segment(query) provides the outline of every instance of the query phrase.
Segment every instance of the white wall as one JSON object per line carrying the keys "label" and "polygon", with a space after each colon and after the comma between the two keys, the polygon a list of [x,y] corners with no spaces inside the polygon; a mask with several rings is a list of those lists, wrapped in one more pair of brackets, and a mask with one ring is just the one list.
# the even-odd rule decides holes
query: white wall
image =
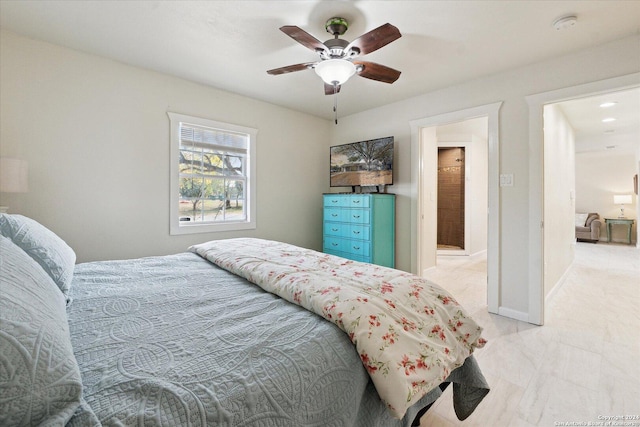
{"label": "white wall", "polygon": [[56,231],[76,249],[81,260],[117,258],[177,252],[198,241],[236,236],[232,233],[195,236],[168,236],[169,128],[167,110],[258,128],[258,229],[245,235],[278,239],[314,248],[321,248],[321,193],[328,188],[328,146],[393,134],[396,142],[395,179],[390,191],[397,194],[396,266],[409,271],[416,255],[411,243],[412,201],[411,169],[417,159],[411,157],[410,121],[501,101],[500,118],[500,172],[514,174],[514,186],[500,188],[500,306],[515,312],[528,312],[529,244],[529,158],[531,154],[529,142],[529,110],[524,96],[634,73],[640,71],[639,35],[537,64],[478,79],[351,116],[341,117],[337,127],[330,122],[186,81],[2,32],[0,39],[0,155],[24,158],[30,165],[30,193],[23,195],[1,195],[0,203],[39,220]]}
{"label": "white wall", "polygon": [[514,186],[500,188],[501,207],[500,242],[500,306],[514,312],[523,313],[525,319],[529,308],[529,192],[529,112],[525,96],[632,73],[640,71],[640,58],[637,53],[640,42],[639,35],[573,54],[495,75],[467,82],[448,88],[417,96],[411,99],[341,118],[334,130],[330,145],[389,135],[394,135],[397,146],[394,185],[389,190],[397,194],[397,210],[396,265],[401,269],[409,270],[416,252],[412,244],[410,224],[417,214],[412,211],[411,171],[417,159],[411,157],[410,121],[468,108],[504,101],[500,111],[500,172],[514,174]]}
{"label": "white wall", "polygon": [[[135,257],[184,251],[190,244],[220,238],[250,236],[281,240],[316,249],[322,248],[321,215],[321,195],[328,186],[327,144],[331,122],[269,104],[158,73],[26,38],[2,31],[0,42],[0,155],[28,160],[30,191],[26,194],[2,194],[1,204],[10,206],[10,211],[32,217],[54,230],[74,248],[80,261]],[[169,236],[169,122],[167,110],[258,129],[257,150],[257,229],[248,232],[177,236]]]}
{"label": "white wall", "polygon": [[[598,212],[602,220],[600,239],[606,241],[606,230],[604,224],[604,217],[615,218],[620,215],[620,206],[613,203],[613,194],[633,194],[633,201],[631,205],[625,205],[625,217],[636,219],[632,233],[633,240],[637,241],[637,224],[638,220],[637,201],[638,197],[633,193],[633,176],[637,173],[637,162],[633,155],[623,153],[607,152],[587,152],[576,154],[576,212]],[[616,226],[612,228],[612,241],[626,241],[625,227]]]}
{"label": "white wall", "polygon": [[[636,246],[640,248],[640,238],[638,238],[638,227],[640,220],[640,199],[639,194],[635,194],[636,218],[635,226],[636,226],[635,234],[636,240]],[[634,174],[637,178],[637,188],[633,188],[640,194],[640,144],[638,144],[637,150],[635,154],[635,169]]]}
{"label": "white wall", "polygon": [[544,211],[544,287],[544,297],[548,296],[550,291],[560,282],[571,265],[574,259],[575,225],[575,138],[574,131],[560,107],[556,104],[544,106],[544,190],[545,194]]}

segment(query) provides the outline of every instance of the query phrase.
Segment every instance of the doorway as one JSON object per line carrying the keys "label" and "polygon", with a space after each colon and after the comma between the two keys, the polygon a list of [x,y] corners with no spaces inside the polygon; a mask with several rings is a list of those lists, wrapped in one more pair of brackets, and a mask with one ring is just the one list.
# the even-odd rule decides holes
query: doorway
{"label": "doorway", "polygon": [[[544,260],[552,258],[558,249],[550,245],[549,226],[549,221],[553,221],[553,216],[545,215],[545,206],[549,201],[545,192],[544,177],[549,177],[549,171],[544,162],[544,136],[543,111],[545,105],[616,91],[621,91],[639,87],[640,72],[627,75],[538,94],[527,96],[526,100],[529,106],[530,151],[529,164],[529,298],[528,322],[540,325],[544,324],[544,312],[545,300],[553,284],[545,276]],[[569,197],[565,194],[565,201]],[[568,196],[573,197],[573,193]]]}
{"label": "doorway", "polygon": [[[485,132],[486,138],[484,155],[470,156],[469,145],[465,151],[466,169],[473,159],[484,159],[485,169],[483,175],[485,180],[484,191],[486,198],[484,202],[475,201],[471,197],[471,203],[477,205],[480,220],[486,223],[487,236],[484,245],[487,262],[487,296],[488,312],[498,313],[500,294],[500,270],[499,247],[500,236],[499,183],[499,157],[498,116],[502,102],[481,106],[416,120],[410,122],[412,146],[411,164],[412,184],[412,211],[416,214],[411,217],[412,241],[412,271],[419,275],[423,275],[424,271],[435,266],[437,261],[437,151],[440,141],[460,143],[459,135],[452,134],[443,139],[436,134],[440,128],[474,119],[481,118],[485,119]],[[469,175],[465,172],[465,197],[469,198]],[[470,245],[465,241],[465,249],[468,250]],[[468,227],[469,220],[464,225]],[[469,233],[465,233],[466,239]]]}
{"label": "doorway", "polygon": [[438,147],[438,154],[437,213],[437,246],[438,252],[442,250],[464,252],[465,246],[465,147]]}
{"label": "doorway", "polygon": [[[487,252],[488,226],[487,212],[488,208],[488,117],[484,116],[441,125],[435,126],[435,137],[437,141],[434,154],[437,158],[434,161],[437,167],[433,190],[436,196],[435,239],[436,263],[443,256],[466,256],[483,255]],[[425,190],[431,192],[430,184],[425,181]],[[424,230],[428,234],[430,230]],[[423,159],[425,163],[429,160]]]}

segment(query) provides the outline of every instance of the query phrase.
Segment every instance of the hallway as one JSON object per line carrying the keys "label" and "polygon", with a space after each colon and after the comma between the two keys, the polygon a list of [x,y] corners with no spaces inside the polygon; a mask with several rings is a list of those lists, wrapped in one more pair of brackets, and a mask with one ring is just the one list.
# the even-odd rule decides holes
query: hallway
{"label": "hallway", "polygon": [[421,421],[421,426],[443,427],[458,426],[554,426],[558,422],[600,422],[603,416],[620,415],[640,415],[640,310],[640,249],[632,246],[601,243],[595,244],[578,242],[576,246],[576,256],[565,282],[546,305],[546,323],[541,327],[487,313],[486,299],[486,259],[482,257],[439,257],[437,268],[429,271],[427,277],[451,292],[485,329],[484,335],[489,344],[476,352],[477,359],[492,389],[474,413],[464,422],[458,421],[452,408],[451,386]]}

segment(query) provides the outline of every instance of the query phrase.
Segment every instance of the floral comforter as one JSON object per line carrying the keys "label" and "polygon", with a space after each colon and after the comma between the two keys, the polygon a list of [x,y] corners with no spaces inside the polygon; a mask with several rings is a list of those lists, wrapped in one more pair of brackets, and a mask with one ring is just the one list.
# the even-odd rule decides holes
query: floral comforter
{"label": "floral comforter", "polygon": [[211,241],[188,248],[213,263],[260,286],[264,289],[317,314],[334,323],[347,333],[353,343],[381,398],[396,418],[402,418],[409,407],[447,378],[452,370],[462,365],[475,348],[483,347],[485,341],[481,336],[482,329],[448,293],[437,285],[415,275],[398,270],[354,261],[279,242],[248,238]]}

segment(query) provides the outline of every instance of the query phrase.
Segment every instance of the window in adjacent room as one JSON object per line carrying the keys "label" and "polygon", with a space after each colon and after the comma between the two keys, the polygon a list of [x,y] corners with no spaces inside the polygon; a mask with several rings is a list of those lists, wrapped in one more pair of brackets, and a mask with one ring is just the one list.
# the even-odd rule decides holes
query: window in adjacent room
{"label": "window in adjacent room", "polygon": [[174,113],[168,113],[171,123],[171,195],[170,230],[171,234],[180,234],[251,229],[255,227],[255,141],[258,130]]}

